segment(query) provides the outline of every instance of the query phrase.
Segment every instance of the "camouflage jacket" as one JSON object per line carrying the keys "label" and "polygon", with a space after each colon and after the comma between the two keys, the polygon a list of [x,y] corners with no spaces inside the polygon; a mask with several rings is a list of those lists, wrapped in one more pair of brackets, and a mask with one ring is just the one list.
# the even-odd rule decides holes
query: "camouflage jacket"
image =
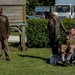
{"label": "camouflage jacket", "polygon": [[49,31],[49,35],[50,39],[55,38],[55,39],[59,39],[60,37],[61,28],[66,34],[67,32],[62,22],[58,19],[57,19],[55,24],[53,20],[54,19],[50,19],[48,23],[48,26],[47,27]]}
{"label": "camouflage jacket", "polygon": [[69,39],[67,41],[66,39],[66,44],[69,45],[75,45],[75,35],[73,36],[69,35]]}
{"label": "camouflage jacket", "polygon": [[0,40],[6,39],[8,33],[9,35],[10,33],[10,29],[9,22],[7,16],[2,15],[1,17],[0,15]]}

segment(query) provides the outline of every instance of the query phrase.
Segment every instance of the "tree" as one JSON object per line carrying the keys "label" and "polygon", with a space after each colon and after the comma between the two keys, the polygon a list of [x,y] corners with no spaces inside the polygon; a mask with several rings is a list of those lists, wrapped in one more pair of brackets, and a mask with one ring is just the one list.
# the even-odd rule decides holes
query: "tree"
{"label": "tree", "polygon": [[34,12],[35,6],[53,6],[55,2],[55,0],[27,0],[26,5],[27,5],[26,8],[27,8],[26,11],[27,14],[32,14]]}
{"label": "tree", "polygon": [[41,5],[48,6],[53,6],[55,4],[55,0],[38,0]]}
{"label": "tree", "polygon": [[36,6],[40,5],[38,1],[39,0],[27,0],[27,4],[25,5],[27,5],[26,9],[27,7],[26,13],[29,14],[33,13],[33,12],[35,8],[35,6]]}

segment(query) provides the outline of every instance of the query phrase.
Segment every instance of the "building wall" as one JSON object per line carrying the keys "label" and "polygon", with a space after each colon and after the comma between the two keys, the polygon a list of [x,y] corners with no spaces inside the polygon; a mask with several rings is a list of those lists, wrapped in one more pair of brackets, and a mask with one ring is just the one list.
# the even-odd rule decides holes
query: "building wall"
{"label": "building wall", "polygon": [[75,5],[75,0],[55,0],[55,4],[71,4]]}
{"label": "building wall", "polygon": [[0,0],[0,5],[22,5],[26,4],[26,0]]}
{"label": "building wall", "polygon": [[12,22],[25,22],[26,20],[26,0],[0,0],[0,7],[4,8],[3,9],[3,15],[9,16],[8,17],[9,21]]}

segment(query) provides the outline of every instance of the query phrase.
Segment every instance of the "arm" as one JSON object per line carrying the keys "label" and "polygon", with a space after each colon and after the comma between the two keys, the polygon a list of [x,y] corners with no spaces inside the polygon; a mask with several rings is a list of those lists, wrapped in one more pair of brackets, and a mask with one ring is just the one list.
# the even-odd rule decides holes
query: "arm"
{"label": "arm", "polygon": [[10,32],[10,28],[8,18],[6,16],[6,22],[7,34],[7,38],[9,38]]}
{"label": "arm", "polygon": [[48,22],[47,28],[49,31],[50,25],[50,19]]}
{"label": "arm", "polygon": [[62,22],[60,20],[60,25],[63,31],[67,34],[67,31],[64,26]]}
{"label": "arm", "polygon": [[66,35],[66,38],[64,39],[68,40],[69,39],[69,35]]}
{"label": "arm", "polygon": [[47,29],[50,30],[52,22],[52,18],[51,20],[50,18],[47,26]]}

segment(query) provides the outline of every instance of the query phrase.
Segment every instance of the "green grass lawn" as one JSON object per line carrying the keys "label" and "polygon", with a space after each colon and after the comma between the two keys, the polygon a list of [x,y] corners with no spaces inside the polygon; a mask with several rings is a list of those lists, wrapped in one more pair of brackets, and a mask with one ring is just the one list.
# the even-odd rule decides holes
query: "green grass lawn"
{"label": "green grass lawn", "polygon": [[9,34],[14,35],[19,35],[19,32],[12,32]]}
{"label": "green grass lawn", "polygon": [[0,75],[75,75],[75,67],[73,66],[65,67],[59,66],[55,66],[51,65],[48,63],[47,62],[47,58],[48,60],[51,54],[51,50],[48,48],[31,48],[27,50],[29,51],[24,51],[22,52],[18,50],[19,49],[14,47],[10,47],[11,61],[9,62],[5,60],[5,56],[3,52],[3,58],[0,62]]}

